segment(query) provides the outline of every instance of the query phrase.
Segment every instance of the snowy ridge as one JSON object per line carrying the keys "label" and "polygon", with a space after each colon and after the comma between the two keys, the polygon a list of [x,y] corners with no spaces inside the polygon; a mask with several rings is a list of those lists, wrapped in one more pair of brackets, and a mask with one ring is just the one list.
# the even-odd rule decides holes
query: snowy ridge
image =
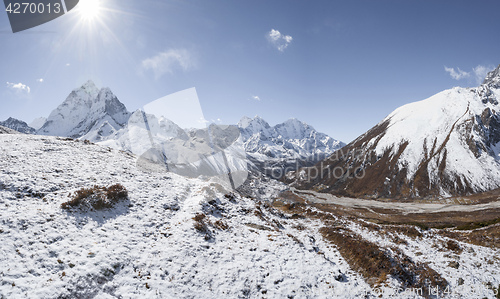
{"label": "snowy ridge", "polygon": [[7,121],[0,122],[0,126],[6,127],[24,134],[34,134],[36,130],[23,121],[11,117],[6,120]]}
{"label": "snowy ridge", "polygon": [[[495,70],[490,72],[482,85],[477,88],[455,88],[441,92],[425,100],[408,104],[395,110],[377,125],[347,146],[340,154],[334,155],[323,163],[332,169],[338,167],[351,175],[333,178],[326,176],[309,180],[305,177],[303,186],[311,187],[316,186],[333,193],[339,192],[349,196],[405,197],[446,196],[468,194],[500,188],[500,108],[499,104],[500,94],[500,66]],[[294,174],[289,175],[290,180],[294,180]]]}
{"label": "snowy ridge", "polygon": [[[224,167],[217,159],[205,165],[198,165],[209,152],[206,146],[212,142],[207,134],[211,130],[207,127],[206,132],[181,128],[173,122],[160,115],[143,114],[140,109],[130,114],[125,107],[108,88],[99,89],[90,80],[79,88],[73,90],[64,102],[52,112],[43,125],[37,130],[37,134],[85,139],[94,142],[133,153],[138,156],[145,154],[151,158],[159,154],[159,148],[149,152],[152,148],[160,145],[164,147],[162,151],[169,153],[168,160],[173,162],[178,161],[189,164],[189,172],[196,168],[204,168],[209,172]],[[238,125],[240,138],[233,138],[236,143],[229,151],[237,156],[233,160],[229,154],[230,169],[242,170],[245,153],[238,148],[242,147],[253,161],[252,167],[258,171],[264,171],[264,163],[280,169],[299,160],[301,166],[323,159],[344,144],[316,131],[310,126],[296,119],[292,119],[272,127],[260,117],[252,118],[243,118]],[[44,119],[39,119],[34,124],[38,127]],[[220,135],[223,140],[228,137]],[[204,146],[199,147],[204,142]]]}
{"label": "snowy ridge", "polygon": [[6,127],[0,125],[0,134],[18,134],[20,133],[16,131]]}
{"label": "snowy ridge", "polygon": [[309,166],[327,157],[334,152],[345,145],[345,144],[328,136],[328,135],[318,132],[311,126],[296,119],[290,119],[285,122],[272,127],[260,117],[257,116],[252,119],[247,117],[243,117],[238,124],[240,129],[245,149],[252,164],[252,168],[273,178],[279,179],[288,171],[292,169],[295,170],[299,167]]}
{"label": "snowy ridge", "polygon": [[251,119],[247,117],[243,117],[238,124],[240,128],[246,151],[256,157],[266,156],[269,158],[280,158],[303,159],[313,155],[329,155],[344,145],[343,143],[315,130],[313,127],[296,119],[290,119],[285,122],[272,127],[260,117],[256,116],[255,118]]}

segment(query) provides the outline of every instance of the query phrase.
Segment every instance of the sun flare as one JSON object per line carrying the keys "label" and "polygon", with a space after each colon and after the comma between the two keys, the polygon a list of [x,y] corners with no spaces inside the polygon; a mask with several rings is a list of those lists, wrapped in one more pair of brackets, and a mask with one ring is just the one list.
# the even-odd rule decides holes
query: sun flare
{"label": "sun flare", "polygon": [[101,5],[101,0],[80,0],[78,4],[79,14],[81,15],[82,19],[90,21],[98,18],[101,11],[102,10]]}

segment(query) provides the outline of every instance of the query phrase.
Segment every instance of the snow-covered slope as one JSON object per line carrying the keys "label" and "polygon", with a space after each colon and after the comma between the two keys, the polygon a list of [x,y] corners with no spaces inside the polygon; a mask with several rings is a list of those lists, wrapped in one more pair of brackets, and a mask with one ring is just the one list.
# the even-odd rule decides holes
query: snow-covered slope
{"label": "snow-covered slope", "polygon": [[[230,187],[216,180],[189,179],[175,174],[143,172],[135,166],[138,157],[110,148],[67,138],[18,134],[0,136],[0,237],[0,298],[292,298],[376,298],[382,292],[391,298],[420,298],[409,290],[402,291],[406,282],[389,277],[376,288],[370,286],[360,274],[347,263],[335,246],[324,239],[320,229],[327,224],[315,218],[302,218],[295,214],[284,214],[265,203],[232,193]],[[370,231],[356,223],[328,215],[329,224],[356,234],[373,243],[405,254],[407,263],[418,263],[430,267],[450,283],[456,293],[448,298],[460,298],[472,290],[480,298],[494,298],[493,291],[486,287],[487,282],[495,288],[500,282],[497,264],[498,249],[459,243],[461,253],[450,252],[443,244],[448,240],[428,231],[417,231],[422,236],[413,239],[403,234]],[[82,187],[107,186],[121,183],[128,191],[128,199],[112,208],[98,211],[62,210],[61,205]],[[457,269],[449,267],[447,263],[461,261]],[[308,208],[313,215],[317,210]]]}
{"label": "snow-covered slope", "polygon": [[35,133],[35,129],[29,126],[26,122],[25,122],[11,117],[6,120],[7,121],[0,122],[0,126],[6,127],[19,132],[27,134],[33,134]]}
{"label": "snow-covered slope", "polygon": [[252,119],[247,117],[243,117],[238,124],[243,140],[245,149],[252,161],[258,169],[275,178],[280,178],[284,173],[285,169],[296,169],[297,166],[307,166],[312,164],[325,158],[346,144],[332,138],[325,134],[318,132],[311,126],[296,119],[290,119],[285,122],[272,127],[264,120],[257,116]]}
{"label": "snow-covered slope", "polygon": [[76,138],[82,138],[94,141],[99,141],[105,139],[112,134],[121,129],[127,122],[130,115],[126,108],[108,88],[98,89],[93,82],[89,80],[81,87],[72,91],[65,101],[50,114],[45,123],[36,133],[42,135],[60,136]]}
{"label": "snow-covered slope", "polygon": [[500,104],[500,66],[489,74],[482,85],[477,88],[455,88],[441,92],[425,100],[405,105],[397,109],[369,131],[335,154],[315,167],[320,170],[321,175],[309,176],[310,169],[303,172],[290,174],[289,181],[295,180],[297,174],[302,177],[297,184],[307,188],[315,188],[330,192],[356,196],[396,197],[443,196],[467,194],[500,188]]}
{"label": "snow-covered slope", "polygon": [[0,125],[0,134],[18,134],[20,133],[11,129]]}
{"label": "snow-covered slope", "polygon": [[[265,294],[271,298],[303,297],[332,292],[331,285],[335,286],[335,290],[360,294],[370,288],[357,274],[347,274],[345,281],[336,281],[339,271],[347,272],[347,264],[334,255],[327,259],[312,248],[324,246],[319,233],[295,230],[290,224],[278,229],[254,214],[256,202],[230,193],[230,189],[216,181],[189,179],[172,174],[142,172],[135,167],[136,157],[106,147],[53,137],[15,135],[1,135],[0,140],[0,177],[0,205],[2,209],[0,216],[0,253],[0,270],[1,276],[0,297],[59,298],[118,298],[122,297],[171,298],[259,297]],[[67,195],[81,188],[95,185],[108,186],[117,183],[123,184],[129,192],[129,200],[113,209],[83,212],[61,210],[60,205],[69,199]],[[206,214],[207,231],[196,230],[193,218],[198,214]],[[306,242],[302,244],[286,234],[293,234]],[[312,244],[310,238],[319,240]],[[217,221],[219,229],[212,225]]]}

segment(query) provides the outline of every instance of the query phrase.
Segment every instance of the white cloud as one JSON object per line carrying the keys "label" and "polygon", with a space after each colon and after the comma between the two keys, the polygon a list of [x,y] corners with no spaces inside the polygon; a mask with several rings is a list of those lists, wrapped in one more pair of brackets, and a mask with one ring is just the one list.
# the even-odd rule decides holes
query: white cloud
{"label": "white cloud", "polygon": [[40,83],[43,83],[44,81],[44,79],[42,78],[35,80]]}
{"label": "white cloud", "polygon": [[449,68],[445,66],[444,68],[446,72],[448,72],[453,79],[458,80],[459,80],[470,77],[470,73],[463,71],[459,68],[458,67],[456,71],[455,68]]}
{"label": "white cloud", "polygon": [[69,67],[70,65],[70,63],[66,63],[66,65],[64,66]]}
{"label": "white cloud", "polygon": [[293,39],[291,35],[285,35],[279,32],[278,30],[272,29],[266,36],[269,42],[274,46],[281,52],[282,52],[289,46]]}
{"label": "white cloud", "polygon": [[260,97],[258,96],[252,96],[251,98],[252,100],[261,101]]}
{"label": "white cloud", "polygon": [[179,68],[186,71],[194,67],[194,62],[192,56],[190,52],[184,49],[171,49],[164,52],[159,53],[153,57],[143,60],[141,64],[144,70],[152,70],[155,75],[157,79],[163,75],[167,73],[172,73],[175,69]]}
{"label": "white cloud", "polygon": [[444,68],[446,72],[448,72],[451,77],[456,80],[461,80],[467,78],[472,78],[468,81],[470,81],[474,80],[476,82],[473,83],[481,84],[484,80],[487,74],[491,71],[495,69],[495,66],[490,65],[486,66],[482,65],[477,65],[479,66],[473,67],[471,72],[467,72],[462,70],[459,68],[449,68],[445,66]]}
{"label": "white cloud", "polygon": [[479,65],[474,68],[473,69],[473,70],[475,77],[477,83],[480,84],[483,82],[489,72],[495,69],[495,67],[490,65],[491,66],[487,66]]}
{"label": "white cloud", "polygon": [[18,94],[30,94],[30,90],[31,91],[30,87],[24,84],[20,83],[13,83],[7,82],[7,87],[12,90]]}

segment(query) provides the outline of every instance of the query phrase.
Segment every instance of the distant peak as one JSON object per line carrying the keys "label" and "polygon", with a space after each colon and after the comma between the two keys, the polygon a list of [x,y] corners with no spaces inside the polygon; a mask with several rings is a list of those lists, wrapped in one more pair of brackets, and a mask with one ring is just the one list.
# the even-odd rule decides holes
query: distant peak
{"label": "distant peak", "polygon": [[104,88],[100,89],[99,94],[113,94],[113,93],[109,87],[102,87]]}
{"label": "distant peak", "polygon": [[95,84],[92,80],[89,79],[89,80],[82,85],[82,88],[90,88],[97,89],[96,85]]}
{"label": "distant peak", "polygon": [[256,123],[261,124],[266,126],[270,126],[269,125],[264,119],[257,115],[251,120],[252,123]]}
{"label": "distant peak", "polygon": [[97,96],[98,92],[99,92],[99,88],[97,87],[96,86],[92,80],[88,80],[88,81],[84,83],[81,87],[74,90],[74,91],[78,91],[80,90],[85,92],[93,97]]}
{"label": "distant peak", "polygon": [[238,125],[240,128],[244,128],[248,127],[252,120],[252,119],[246,116],[243,116],[238,123]]}
{"label": "distant peak", "polygon": [[492,71],[488,73],[484,81],[483,80],[483,85],[487,85],[495,87],[500,87],[500,64],[497,68]]}
{"label": "distant peak", "polygon": [[298,123],[302,124],[304,123],[296,118],[291,118],[286,121],[284,122],[287,123]]}

